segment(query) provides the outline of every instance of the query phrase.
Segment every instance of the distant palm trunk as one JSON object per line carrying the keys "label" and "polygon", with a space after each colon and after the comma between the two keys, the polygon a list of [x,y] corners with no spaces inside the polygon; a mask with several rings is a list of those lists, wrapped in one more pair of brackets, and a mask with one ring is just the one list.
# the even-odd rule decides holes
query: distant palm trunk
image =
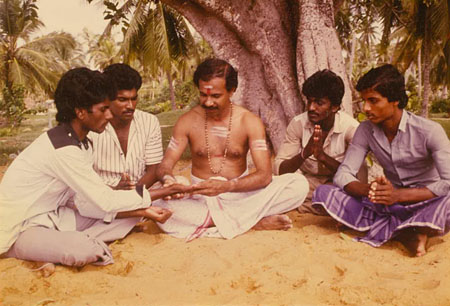
{"label": "distant palm trunk", "polygon": [[[422,110],[422,116],[426,118],[428,117],[428,109],[429,99],[431,87],[430,81],[431,61],[431,40],[429,28],[428,16],[426,16],[425,27],[425,33],[423,49],[423,58],[424,56],[423,63],[423,87]],[[426,15],[428,15],[428,11],[427,9]]]}
{"label": "distant palm trunk", "polygon": [[174,93],[173,81],[172,76],[170,71],[167,71],[166,73],[169,86],[170,96],[171,102],[171,106],[172,110],[176,110],[175,91]]}

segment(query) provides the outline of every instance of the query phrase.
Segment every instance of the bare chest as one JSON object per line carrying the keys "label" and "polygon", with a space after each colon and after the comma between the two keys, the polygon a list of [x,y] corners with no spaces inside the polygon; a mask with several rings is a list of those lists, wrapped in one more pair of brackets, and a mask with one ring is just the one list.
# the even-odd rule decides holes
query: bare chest
{"label": "bare chest", "polygon": [[248,142],[246,133],[244,131],[240,131],[238,125],[231,126],[231,132],[228,125],[222,124],[211,124],[205,125],[204,119],[203,122],[195,123],[192,128],[190,137],[192,157],[199,159],[207,159],[209,154],[209,158],[224,158],[238,160],[246,157],[248,149]]}

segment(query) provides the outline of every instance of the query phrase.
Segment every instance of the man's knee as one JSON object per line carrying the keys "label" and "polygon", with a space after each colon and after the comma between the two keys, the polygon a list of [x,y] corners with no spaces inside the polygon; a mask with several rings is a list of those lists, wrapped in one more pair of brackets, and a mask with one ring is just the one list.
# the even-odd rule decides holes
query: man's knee
{"label": "man's knee", "polygon": [[87,264],[92,263],[97,261],[104,255],[105,251],[101,244],[94,239],[81,232],[70,232],[71,240],[69,244],[60,251],[60,263],[64,265],[71,266],[83,266]]}
{"label": "man's knee", "polygon": [[318,186],[313,193],[312,200],[312,202],[325,202],[328,196],[331,191],[337,188],[336,186],[327,184],[323,184]]}
{"label": "man's knee", "polygon": [[291,187],[297,192],[303,196],[304,194],[305,198],[309,191],[309,183],[305,176],[299,173],[289,173],[287,174],[282,174],[291,178]]}
{"label": "man's knee", "polygon": [[24,260],[58,263],[69,266],[82,266],[97,261],[105,252],[102,246],[93,239],[83,233],[74,231],[60,232],[39,227],[35,227],[25,231],[21,234],[12,247],[12,252],[9,252],[13,257]]}

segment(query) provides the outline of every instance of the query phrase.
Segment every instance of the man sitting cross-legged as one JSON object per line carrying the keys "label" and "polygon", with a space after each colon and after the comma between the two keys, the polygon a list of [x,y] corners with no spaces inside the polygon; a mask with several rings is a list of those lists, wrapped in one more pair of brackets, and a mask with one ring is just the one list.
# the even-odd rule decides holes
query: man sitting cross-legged
{"label": "man sitting cross-legged", "polygon": [[[302,92],[307,97],[307,111],[293,118],[287,128],[284,141],[275,159],[275,173],[280,174],[296,172],[303,173],[308,180],[310,188],[306,201],[297,209],[302,213],[309,212],[322,215],[323,211],[314,210],[311,206],[312,193],[318,185],[332,183],[333,177],[344,157],[345,152],[359,124],[354,118],[339,109],[344,95],[344,84],[341,78],[332,71],[325,69],[315,73],[308,78],[303,85]],[[360,172],[360,177],[367,181],[367,169],[364,164]]]}
{"label": "man sitting cross-legged", "polygon": [[[371,70],[358,81],[356,88],[361,94],[364,101],[363,109],[369,119],[359,125],[344,159],[333,180],[338,187],[323,184],[317,188],[313,196],[313,206],[322,206],[334,218],[348,227],[360,231],[367,231],[366,236],[356,239],[377,247],[381,245],[392,238],[399,238],[415,257],[426,254],[426,241],[429,236],[447,233],[450,228],[450,143],[442,127],[437,123],[415,115],[404,110],[408,100],[405,90],[405,79],[393,65],[385,65]],[[356,179],[356,173],[370,150],[383,168],[385,176],[378,177],[369,184],[362,183]]]}
{"label": "man sitting cross-legged", "polygon": [[104,73],[117,88],[117,97],[110,103],[110,110],[113,116],[102,134],[91,132],[88,136],[93,140],[94,169],[102,178],[106,184],[116,189],[134,189],[136,184],[144,184],[147,188],[157,181],[156,174],[156,168],[161,161],[163,153],[161,139],[161,132],[158,120],[154,115],[135,109],[138,102],[138,92],[142,83],[141,75],[134,69],[126,64],[116,63],[105,68]]}
{"label": "man sitting cross-legged", "polygon": [[83,68],[77,68],[69,71],[63,75],[56,88],[55,97],[58,126],[41,135],[33,142],[15,159],[6,172],[0,185],[0,255],[37,262],[58,263],[71,266],[82,266],[89,263],[104,265],[113,263],[112,255],[105,242],[123,238],[143,216],[163,223],[172,214],[168,210],[150,206],[153,200],[175,193],[185,192],[187,188],[178,184],[165,188],[148,191],[141,185],[137,185],[135,190],[114,190],[104,184],[93,168],[92,159],[92,144],[86,136],[90,130],[101,134],[111,117],[109,107],[111,99],[115,98],[116,91],[105,76],[98,72]]}
{"label": "man sitting cross-legged", "polygon": [[[202,236],[232,238],[251,229],[288,229],[293,225],[288,216],[281,214],[297,207],[302,203],[308,191],[308,181],[300,174],[289,174],[272,178],[271,171],[270,152],[267,145],[264,126],[260,119],[243,107],[235,105],[230,100],[238,85],[237,73],[229,63],[218,59],[210,59],[199,65],[194,75],[194,82],[200,91],[200,104],[179,118],[174,128],[172,137],[162,162],[158,170],[158,175],[165,186],[173,182],[172,169],[189,143],[192,156],[192,197],[178,200],[158,201],[153,205],[169,208],[173,211],[172,218],[159,226],[166,232],[174,236],[190,240]],[[256,168],[254,172],[248,174],[246,158],[249,149]]]}

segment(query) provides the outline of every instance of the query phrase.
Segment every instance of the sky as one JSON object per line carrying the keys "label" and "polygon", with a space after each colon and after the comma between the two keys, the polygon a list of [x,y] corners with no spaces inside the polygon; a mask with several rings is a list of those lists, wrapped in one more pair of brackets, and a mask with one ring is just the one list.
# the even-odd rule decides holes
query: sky
{"label": "sky", "polygon": [[101,34],[107,23],[103,18],[103,8],[94,3],[88,4],[86,0],[38,0],[36,4],[39,8],[38,13],[40,20],[46,25],[36,35],[42,35],[47,34],[53,31],[60,31],[62,30],[70,33],[75,36],[82,33],[83,28],[85,27],[95,34]]}

